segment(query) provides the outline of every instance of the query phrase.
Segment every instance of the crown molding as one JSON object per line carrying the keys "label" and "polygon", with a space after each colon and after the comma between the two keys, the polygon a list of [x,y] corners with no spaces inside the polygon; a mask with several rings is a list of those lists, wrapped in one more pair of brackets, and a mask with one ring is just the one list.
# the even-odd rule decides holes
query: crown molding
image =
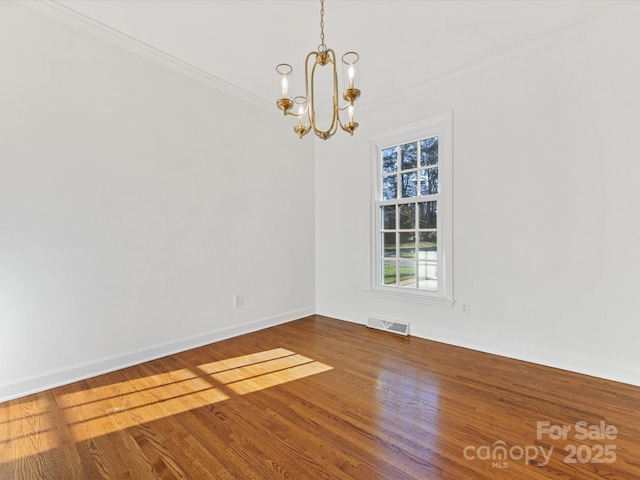
{"label": "crown molding", "polygon": [[[266,111],[273,112],[273,105],[265,99],[225,81],[210,73],[108,26],[79,13],[52,0],[21,0],[19,3],[74,27],[164,66],[213,88]],[[395,94],[387,95],[384,99],[363,104],[360,108],[360,112],[368,112],[392,104],[418,96],[448,83],[475,73],[507,62],[518,57],[548,48],[551,48],[576,38],[587,36],[619,25],[632,20],[640,15],[640,7],[633,7],[622,12],[580,25],[576,26],[520,48],[508,52],[418,84]]]}
{"label": "crown molding", "polygon": [[370,103],[361,107],[360,112],[366,112],[407,100],[420,95],[456,80],[473,74],[508,62],[519,57],[547,49],[553,48],[559,45],[578,38],[590,36],[599,32],[611,29],[640,17],[640,5],[627,10],[573,27],[524,46],[493,57],[415,85],[396,94],[389,95],[382,100]]}
{"label": "crown molding", "polygon": [[272,112],[274,107],[269,102],[210,73],[121,32],[75,11],[52,0],[23,0],[19,3],[55,19],[61,21],[78,29],[168,68],[226,94],[265,110]]}

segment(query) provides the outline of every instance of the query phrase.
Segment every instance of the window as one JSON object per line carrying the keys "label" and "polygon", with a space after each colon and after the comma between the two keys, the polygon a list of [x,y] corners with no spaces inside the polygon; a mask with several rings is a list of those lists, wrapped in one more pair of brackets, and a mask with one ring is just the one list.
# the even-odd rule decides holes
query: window
{"label": "window", "polygon": [[372,289],[376,293],[428,303],[452,304],[452,279],[451,162],[451,112],[429,118],[425,121],[376,135],[373,149],[376,160],[374,215],[375,222],[373,248]]}

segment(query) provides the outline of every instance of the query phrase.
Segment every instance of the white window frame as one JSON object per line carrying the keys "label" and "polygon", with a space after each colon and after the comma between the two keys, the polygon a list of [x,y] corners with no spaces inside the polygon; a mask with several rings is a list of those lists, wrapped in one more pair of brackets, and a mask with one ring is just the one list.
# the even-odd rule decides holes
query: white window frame
{"label": "white window frame", "polygon": [[[371,264],[370,293],[377,297],[435,305],[452,308],[453,304],[453,174],[453,118],[452,111],[447,111],[416,122],[371,134],[371,152],[373,160],[372,190],[373,194],[371,224]],[[381,153],[384,149],[428,138],[439,136],[438,167],[439,192],[437,197],[438,205],[437,227],[438,235],[438,290],[411,289],[404,287],[385,285],[381,283],[382,276],[381,255],[381,223],[380,206],[387,203],[382,201],[381,182]],[[398,204],[404,203],[403,199],[398,199]]]}

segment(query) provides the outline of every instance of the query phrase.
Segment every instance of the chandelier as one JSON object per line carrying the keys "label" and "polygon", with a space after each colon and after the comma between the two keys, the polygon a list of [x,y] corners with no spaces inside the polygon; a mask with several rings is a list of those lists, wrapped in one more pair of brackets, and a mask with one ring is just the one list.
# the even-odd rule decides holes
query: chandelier
{"label": "chandelier", "polygon": [[[342,57],[344,81],[344,90],[341,96],[347,103],[340,107],[337,67],[335,52],[327,47],[324,41],[324,0],[321,0],[320,19],[320,37],[321,41],[317,51],[312,51],[307,55],[305,63],[305,96],[289,97],[289,77],[294,69],[288,64],[280,64],[275,68],[281,79],[282,96],[276,103],[279,109],[283,111],[284,115],[293,115],[298,117],[298,123],[294,126],[294,130],[301,138],[312,130],[319,138],[326,140],[335,134],[339,125],[341,129],[352,135],[358,125],[354,120],[354,102],[360,95],[360,90],[355,88],[359,55],[355,52],[347,52]],[[316,67],[330,66],[332,70],[333,88],[332,101],[333,105],[331,123],[327,130],[318,129],[316,122],[315,81]],[[348,109],[347,120],[344,124],[340,117],[340,112]],[[310,68],[310,60],[313,62]]]}

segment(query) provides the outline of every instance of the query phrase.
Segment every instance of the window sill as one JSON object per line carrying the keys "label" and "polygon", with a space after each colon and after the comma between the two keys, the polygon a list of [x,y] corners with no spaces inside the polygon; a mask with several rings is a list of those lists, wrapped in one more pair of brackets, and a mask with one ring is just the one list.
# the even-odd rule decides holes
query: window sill
{"label": "window sill", "polygon": [[454,300],[425,292],[416,292],[404,291],[394,288],[373,288],[365,290],[370,297],[388,300],[393,300],[403,302],[409,302],[434,306],[445,308],[453,308]]}

